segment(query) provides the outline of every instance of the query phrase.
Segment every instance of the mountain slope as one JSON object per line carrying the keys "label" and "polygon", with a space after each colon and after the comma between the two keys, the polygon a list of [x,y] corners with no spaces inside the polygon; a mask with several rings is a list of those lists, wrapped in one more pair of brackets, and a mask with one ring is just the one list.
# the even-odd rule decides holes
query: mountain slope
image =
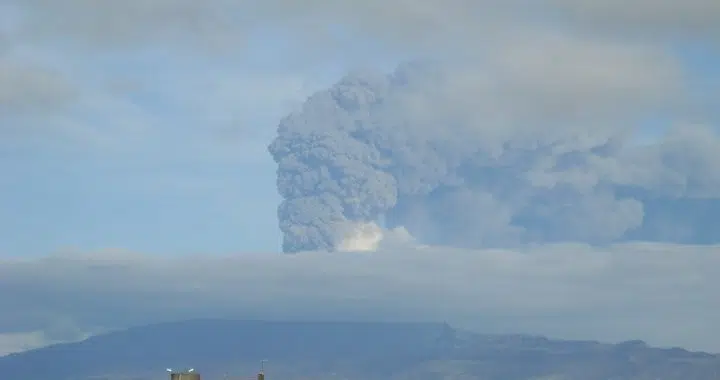
{"label": "mountain slope", "polygon": [[166,378],[165,367],[195,367],[207,380],[220,379],[225,374],[251,376],[257,369],[261,360],[269,360],[268,380],[301,378],[330,379],[375,379],[386,378],[425,380],[458,378],[489,379],[634,379],[715,379],[715,374],[720,372],[720,357],[711,354],[690,352],[680,349],[653,349],[638,340],[615,345],[592,342],[559,341],[538,337],[514,335],[483,335],[460,331],[443,324],[320,322],[281,322],[206,320],[195,320],[145,326],[101,335],[76,343],[57,345],[0,358],[0,372],[14,379],[33,380],[52,378],[59,380],[78,380],[92,377],[154,379]]}

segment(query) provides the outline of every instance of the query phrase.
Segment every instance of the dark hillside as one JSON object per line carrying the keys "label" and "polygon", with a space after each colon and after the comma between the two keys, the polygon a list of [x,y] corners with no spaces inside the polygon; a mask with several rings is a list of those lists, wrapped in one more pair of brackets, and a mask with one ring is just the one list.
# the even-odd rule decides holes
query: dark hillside
{"label": "dark hillside", "polygon": [[617,380],[628,379],[671,379],[714,380],[720,371],[720,357],[711,354],[690,352],[679,348],[667,349],[652,348],[637,340],[614,345],[594,342],[564,341],[521,335],[483,335],[455,330],[444,324],[319,322],[278,322],[211,320],[195,320],[138,327],[97,336],[82,342],[58,345],[0,358],[0,371],[13,379],[34,380],[77,380],[90,378],[125,379],[163,379],[165,368],[196,368],[206,380],[219,379],[226,373],[251,377],[262,360],[269,360],[268,380],[309,378],[322,379],[407,379],[422,380],[463,378],[502,380],[539,379]]}

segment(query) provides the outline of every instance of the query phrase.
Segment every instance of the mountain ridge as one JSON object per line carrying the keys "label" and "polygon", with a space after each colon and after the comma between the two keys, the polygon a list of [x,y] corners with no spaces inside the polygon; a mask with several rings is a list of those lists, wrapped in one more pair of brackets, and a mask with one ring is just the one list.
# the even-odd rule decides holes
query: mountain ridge
{"label": "mountain ridge", "polygon": [[59,344],[0,357],[0,372],[24,380],[38,380],[51,377],[58,380],[76,380],[103,377],[109,379],[121,378],[156,379],[166,376],[164,369],[194,367],[207,379],[221,378],[229,373],[241,373],[252,376],[262,360],[270,360],[270,371],[279,378],[290,379],[312,377],[318,379],[341,377],[348,380],[387,379],[406,379],[427,380],[465,378],[503,380],[537,379],[541,378],[594,380],[621,379],[713,379],[720,370],[720,355],[677,348],[652,348],[642,341],[634,340],[614,344],[591,341],[556,340],[541,336],[520,334],[482,334],[454,328],[446,323],[279,321],[216,319],[196,319],[139,326],[98,335],[79,342]]}

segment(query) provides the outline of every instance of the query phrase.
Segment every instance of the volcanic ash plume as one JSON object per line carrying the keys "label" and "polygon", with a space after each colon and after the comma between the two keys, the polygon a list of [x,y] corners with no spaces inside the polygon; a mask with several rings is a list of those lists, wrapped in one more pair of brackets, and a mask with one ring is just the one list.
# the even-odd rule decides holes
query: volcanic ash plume
{"label": "volcanic ash plume", "polygon": [[302,111],[288,116],[281,123],[278,129],[278,136],[268,148],[278,165],[277,186],[284,199],[278,210],[281,229],[284,235],[283,248],[284,252],[297,252],[307,250],[336,250],[347,245],[348,225],[354,226],[374,222],[397,203],[397,186],[395,178],[383,169],[389,161],[379,151],[365,142],[351,136],[354,116],[348,113],[351,108],[361,112],[375,101],[375,89],[386,80],[381,75],[374,84],[364,80],[348,78],[332,90],[313,95],[305,104]]}
{"label": "volcanic ash plume", "polygon": [[[277,187],[283,199],[278,212],[284,252],[370,250],[391,236],[377,225],[393,230],[401,227],[422,244],[439,244],[470,248],[507,246],[524,243],[570,241],[605,243],[623,239],[662,238],[664,230],[643,221],[647,209],[664,203],[642,201],[659,197],[650,186],[670,180],[680,183],[710,183],[693,167],[665,167],[667,162],[681,163],[686,161],[663,160],[664,151],[677,152],[672,139],[643,149],[632,147],[617,129],[582,128],[575,119],[539,112],[535,102],[511,102],[503,109],[499,96],[509,96],[514,87],[501,83],[481,82],[470,90],[467,76],[457,69],[441,70],[438,66],[414,63],[402,65],[392,74],[365,73],[348,75],[329,89],[311,95],[300,110],[285,117],[278,126],[278,135],[268,148],[278,166]],[[520,88],[512,99],[524,100],[529,92]],[[707,142],[720,151],[720,141],[713,135]],[[673,210],[665,222],[672,223],[681,220]],[[675,178],[682,172],[694,178]],[[662,218],[664,214],[654,209],[655,217]],[[558,120],[542,120],[554,116]]]}

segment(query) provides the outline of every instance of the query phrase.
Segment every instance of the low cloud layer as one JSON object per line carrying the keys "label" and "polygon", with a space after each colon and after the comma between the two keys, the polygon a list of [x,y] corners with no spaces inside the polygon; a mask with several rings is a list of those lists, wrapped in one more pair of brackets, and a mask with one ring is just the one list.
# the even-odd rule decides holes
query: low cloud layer
{"label": "low cloud layer", "polygon": [[332,254],[306,253],[301,255],[245,254],[224,257],[204,256],[168,259],[119,251],[58,255],[40,259],[4,260],[0,266],[0,296],[4,303],[0,323],[5,333],[42,330],[51,325],[50,337],[72,339],[82,331],[185,318],[202,317],[344,319],[444,320],[485,332],[499,331],[545,333],[558,337],[587,338],[610,341],[640,338],[656,344],[720,351],[715,323],[720,314],[714,291],[720,286],[720,247],[649,244],[623,244],[600,249],[581,245],[549,245],[521,250],[466,250],[432,247],[413,247],[406,243],[402,247],[382,248],[376,252]]}

